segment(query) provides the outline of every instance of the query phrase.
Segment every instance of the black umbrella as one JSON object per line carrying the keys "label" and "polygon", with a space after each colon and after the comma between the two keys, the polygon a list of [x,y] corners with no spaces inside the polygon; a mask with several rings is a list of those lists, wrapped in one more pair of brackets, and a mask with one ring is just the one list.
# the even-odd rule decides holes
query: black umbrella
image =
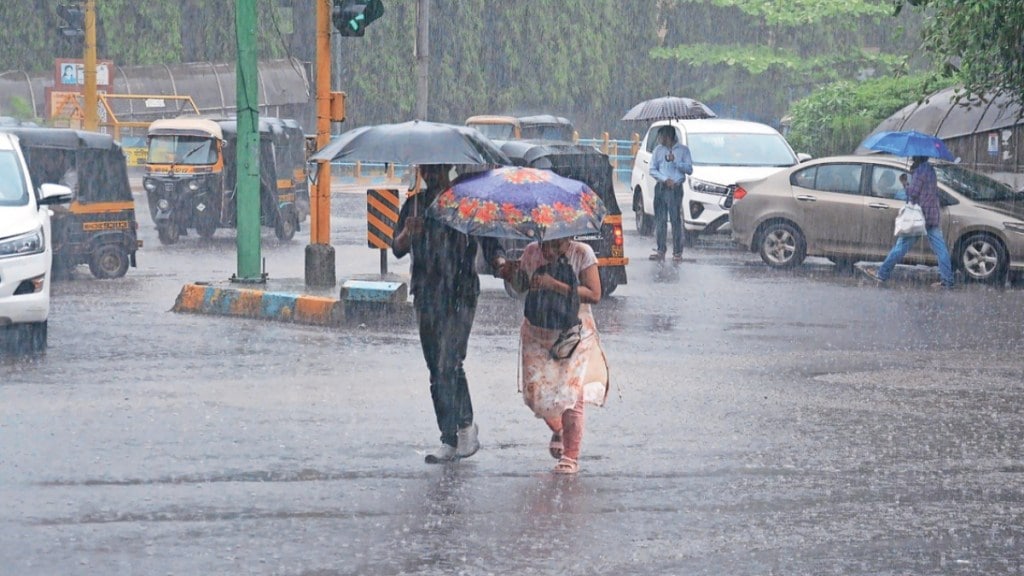
{"label": "black umbrella", "polygon": [[716,117],[715,113],[703,103],[690,98],[674,96],[665,96],[644,101],[636,105],[626,113],[621,120],[628,121],[648,121],[682,119],[711,118]]}
{"label": "black umbrella", "polygon": [[385,124],[362,127],[346,132],[312,156],[311,161],[327,160],[376,162],[414,165],[437,164],[492,165],[507,165],[511,162],[492,142],[475,129],[462,126],[416,120],[397,124]]}

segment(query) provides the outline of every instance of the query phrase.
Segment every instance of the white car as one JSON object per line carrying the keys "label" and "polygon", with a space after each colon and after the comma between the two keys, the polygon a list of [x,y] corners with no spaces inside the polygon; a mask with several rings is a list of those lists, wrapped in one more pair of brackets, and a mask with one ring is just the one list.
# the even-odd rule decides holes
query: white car
{"label": "white car", "polygon": [[71,189],[55,184],[43,184],[37,192],[34,188],[16,136],[0,131],[0,339],[2,344],[15,344],[17,349],[37,353],[44,351],[46,347],[48,317],[50,306],[50,277],[52,254],[50,238],[50,211],[46,205],[71,201]]}
{"label": "white car", "polygon": [[693,163],[693,173],[685,180],[682,208],[682,219],[688,236],[728,229],[728,211],[720,206],[720,202],[738,180],[761,178],[811,157],[803,154],[797,156],[782,135],[768,125],[754,122],[714,118],[709,119],[665,120],[654,122],[647,131],[636,154],[631,176],[631,185],[637,230],[642,235],[648,235],[653,231],[654,197],[655,180],[650,176],[650,165],[653,152],[658,143],[657,132],[661,126],[672,125],[676,128],[678,141],[689,148]]}

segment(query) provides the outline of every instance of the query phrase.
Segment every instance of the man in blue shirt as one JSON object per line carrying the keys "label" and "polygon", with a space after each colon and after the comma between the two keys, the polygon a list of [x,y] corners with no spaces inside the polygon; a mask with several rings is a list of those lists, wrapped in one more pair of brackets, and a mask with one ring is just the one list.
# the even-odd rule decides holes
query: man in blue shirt
{"label": "man in blue shirt", "polygon": [[661,127],[658,132],[659,144],[654,150],[650,172],[656,182],[654,198],[654,209],[656,240],[656,252],[649,257],[655,261],[664,261],[666,250],[666,239],[668,224],[671,220],[673,247],[673,260],[679,263],[682,259],[684,233],[681,214],[683,191],[682,186],[687,174],[692,174],[692,162],[690,153],[687,147],[677,142],[675,128],[669,125]]}

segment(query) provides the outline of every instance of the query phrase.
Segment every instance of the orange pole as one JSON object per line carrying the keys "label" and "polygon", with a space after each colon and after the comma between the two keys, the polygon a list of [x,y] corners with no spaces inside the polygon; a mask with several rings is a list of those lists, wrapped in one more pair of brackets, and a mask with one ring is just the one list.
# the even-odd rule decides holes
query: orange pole
{"label": "orange pole", "polygon": [[[331,118],[330,111],[331,97],[330,93],[331,81],[330,72],[331,0],[316,0],[316,60],[317,64],[316,73],[317,149],[325,147],[330,141]],[[311,206],[310,244],[330,244],[330,193],[331,177],[329,161],[319,161],[314,194]]]}

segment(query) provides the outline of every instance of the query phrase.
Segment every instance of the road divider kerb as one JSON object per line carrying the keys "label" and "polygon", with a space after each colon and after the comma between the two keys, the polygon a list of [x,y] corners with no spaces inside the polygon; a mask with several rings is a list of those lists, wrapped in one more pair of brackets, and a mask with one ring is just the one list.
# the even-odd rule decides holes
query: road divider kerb
{"label": "road divider kerb", "polygon": [[404,282],[380,282],[349,280],[343,284],[339,297],[286,292],[247,287],[215,285],[210,283],[196,282],[183,285],[171,311],[182,313],[247,318],[319,326],[343,326],[346,322],[361,323],[383,320],[391,322],[406,322],[412,319],[412,308],[408,300],[408,291]]}
{"label": "road divider kerb", "polygon": [[311,295],[274,292],[248,288],[221,287],[200,283],[191,283],[182,287],[172,310],[176,312],[239,317],[324,326],[341,326],[345,319],[345,305],[340,299]]}

